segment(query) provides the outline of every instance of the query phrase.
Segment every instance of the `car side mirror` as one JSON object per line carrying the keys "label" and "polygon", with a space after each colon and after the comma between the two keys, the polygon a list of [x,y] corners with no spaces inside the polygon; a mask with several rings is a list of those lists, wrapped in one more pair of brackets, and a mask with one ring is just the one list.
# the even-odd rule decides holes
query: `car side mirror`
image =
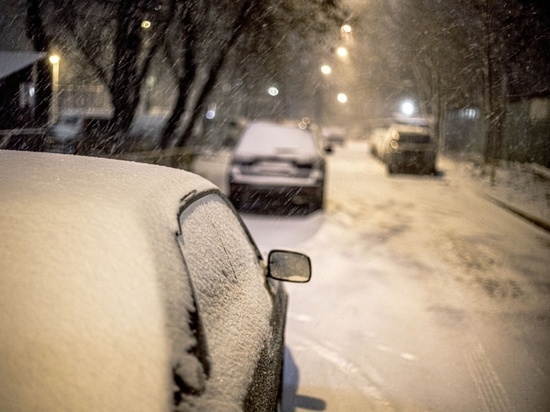
{"label": "car side mirror", "polygon": [[272,250],[268,256],[268,272],[267,276],[279,280],[300,283],[305,283],[309,281],[311,277],[311,259],[306,255],[298,252],[282,250]]}

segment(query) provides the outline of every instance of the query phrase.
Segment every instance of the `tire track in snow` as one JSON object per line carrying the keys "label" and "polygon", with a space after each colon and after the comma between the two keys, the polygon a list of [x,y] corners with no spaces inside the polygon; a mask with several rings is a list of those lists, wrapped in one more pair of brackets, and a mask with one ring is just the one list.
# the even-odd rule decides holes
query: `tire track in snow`
{"label": "tire track in snow", "polygon": [[377,386],[373,382],[380,384],[383,380],[376,371],[372,370],[368,371],[369,376],[365,376],[361,369],[354,364],[343,357],[338,353],[324,346],[310,340],[301,337],[300,340],[304,346],[308,350],[313,352],[321,358],[327,361],[338,368],[344,375],[352,377],[363,394],[379,402],[389,405],[389,403]]}
{"label": "tire track in snow", "polygon": [[464,351],[464,355],[467,367],[470,374],[474,381],[483,406],[483,411],[488,412],[516,412],[516,410],[512,405],[506,392],[496,372],[493,368],[482,344],[472,333],[468,333],[468,338],[466,347]]}

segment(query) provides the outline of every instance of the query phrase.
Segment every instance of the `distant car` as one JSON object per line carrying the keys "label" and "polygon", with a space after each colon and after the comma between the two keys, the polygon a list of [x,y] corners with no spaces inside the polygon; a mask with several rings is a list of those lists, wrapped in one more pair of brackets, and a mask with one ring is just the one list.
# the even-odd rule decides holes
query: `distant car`
{"label": "distant car", "polygon": [[273,250],[265,261],[234,208],[213,184],[194,174],[165,167],[116,160],[48,153],[0,151],[0,294],[0,410],[43,411],[165,411],[176,410],[231,411],[235,410],[274,411],[280,404],[287,296],[280,280],[308,282],[311,270],[309,258],[297,252]]}
{"label": "distant car", "polygon": [[237,209],[262,208],[299,207],[314,210],[322,209],[324,205],[325,189],[325,149],[317,126],[296,122],[279,123],[262,121],[255,121],[248,124],[241,134],[232,155],[229,172],[229,197]]}
{"label": "distant car", "polygon": [[406,125],[400,124],[390,126],[377,149],[377,155],[386,163],[389,173],[396,173],[402,171],[412,171],[430,174],[436,174],[437,144],[428,127],[415,125]]}
{"label": "distant car", "polygon": [[329,147],[338,146],[345,146],[345,140],[346,132],[345,128],[337,126],[326,126],[322,128],[321,133],[326,146],[331,146]]}
{"label": "distant car", "polygon": [[52,150],[64,153],[74,153],[78,151],[84,152],[84,145],[89,143],[83,143],[83,137],[94,138],[93,134],[99,128],[105,129],[111,118],[110,113],[103,111],[92,111],[70,110],[62,113],[50,129],[48,138],[50,147]]}

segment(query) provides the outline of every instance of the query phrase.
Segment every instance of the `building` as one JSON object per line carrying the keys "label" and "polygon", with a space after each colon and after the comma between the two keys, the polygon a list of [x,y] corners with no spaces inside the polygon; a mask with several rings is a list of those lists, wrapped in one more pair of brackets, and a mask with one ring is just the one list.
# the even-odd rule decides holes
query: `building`
{"label": "building", "polygon": [[17,52],[0,51],[0,101],[0,149],[25,150],[44,150],[46,143],[47,128],[35,128],[38,123],[36,83],[36,65],[46,59],[46,53],[29,52],[25,51]]}
{"label": "building", "polygon": [[0,130],[5,130],[31,127],[34,122],[34,108],[36,107],[35,94],[35,66],[38,61],[46,58],[46,53],[26,52],[10,52],[0,51],[0,95],[2,98],[0,101]]}

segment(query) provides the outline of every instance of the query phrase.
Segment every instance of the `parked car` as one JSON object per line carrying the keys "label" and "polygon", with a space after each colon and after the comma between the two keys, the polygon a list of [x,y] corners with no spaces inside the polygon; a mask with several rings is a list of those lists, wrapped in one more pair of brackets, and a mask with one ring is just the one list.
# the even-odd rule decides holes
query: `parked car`
{"label": "parked car", "polygon": [[324,204],[325,182],[325,162],[324,155],[326,151],[318,127],[314,124],[306,124],[302,122],[289,122],[281,123],[262,121],[253,121],[243,131],[233,152],[229,170],[229,196],[236,209],[294,207],[305,207],[311,210],[322,209]]}
{"label": "parked car", "polygon": [[381,153],[384,151],[383,146],[385,137],[387,132],[387,128],[382,127],[378,127],[369,132],[368,138],[368,144],[370,149],[370,153],[374,156],[379,158]]}
{"label": "parked car", "polygon": [[396,173],[404,170],[420,172],[430,174],[436,174],[437,144],[428,127],[416,125],[408,125],[400,124],[390,126],[377,149],[377,155],[386,163],[389,173]]}
{"label": "parked car", "polygon": [[48,153],[0,151],[0,285],[0,410],[43,411],[160,411],[179,410],[230,411],[234,410],[273,411],[280,402],[287,296],[281,281],[308,282],[311,271],[309,258],[295,251],[274,250],[264,259],[237,213],[217,187],[195,174],[171,168],[117,160]]}
{"label": "parked car", "polygon": [[110,113],[105,111],[93,111],[69,110],[60,114],[58,118],[51,128],[48,136],[50,148],[55,151],[66,153],[84,152],[84,146],[91,144],[88,142],[82,142],[85,136],[89,139],[93,139],[98,129],[106,129],[111,117]]}
{"label": "parked car", "polygon": [[326,126],[321,129],[322,136],[326,146],[334,147],[335,146],[344,146],[347,133],[346,129],[344,127],[336,126]]}

